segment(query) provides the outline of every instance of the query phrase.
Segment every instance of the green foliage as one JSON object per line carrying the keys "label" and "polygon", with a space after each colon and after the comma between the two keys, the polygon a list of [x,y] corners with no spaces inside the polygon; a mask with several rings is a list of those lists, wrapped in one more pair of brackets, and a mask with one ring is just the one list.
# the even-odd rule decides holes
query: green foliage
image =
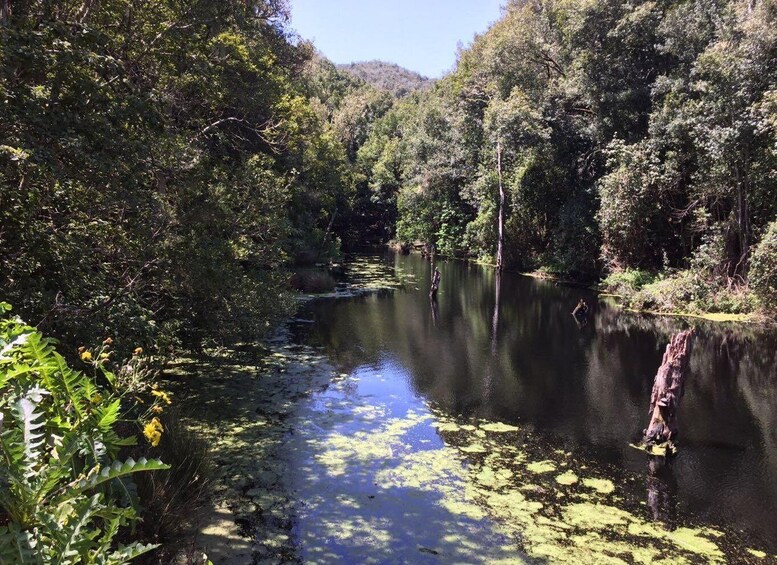
{"label": "green foliage", "polygon": [[110,386],[116,378],[96,364],[100,381],[107,383],[107,387],[96,384],[97,380],[70,368],[54,348],[54,342],[15,318],[8,317],[9,305],[1,303],[0,327],[0,507],[10,521],[0,527],[0,556],[3,562],[36,563],[122,563],[155,547],[135,543],[117,548],[114,541],[119,529],[136,520],[135,510],[122,501],[128,492],[121,478],[143,471],[167,469],[159,460],[117,461],[120,448],[134,444],[135,437],[121,438],[115,430],[121,416],[122,397]]}
{"label": "green foliage", "polygon": [[625,269],[625,270],[614,272],[607,276],[601,283],[601,288],[608,292],[621,295],[634,293],[643,287],[656,281],[656,275],[650,272],[636,269]]}
{"label": "green foliage", "polygon": [[142,7],[111,0],[94,4],[68,1],[54,3],[39,1],[17,3],[0,26],[0,257],[0,286],[26,319],[33,320],[68,345],[66,351],[110,333],[130,349],[137,344],[164,350],[182,344],[198,349],[206,338],[218,341],[260,335],[291,308],[282,268],[289,259],[311,247],[313,255],[327,257],[336,251],[337,239],[326,229],[335,210],[342,209],[352,187],[342,144],[305,96],[301,71],[312,53],[307,44],[292,45],[286,36],[284,3],[273,0],[181,3],[166,0]]}
{"label": "green foliage", "polygon": [[665,312],[684,312],[696,314],[709,313],[726,313],[735,314],[751,312],[755,306],[752,294],[743,287],[720,285],[689,269],[678,271],[644,286],[637,292],[626,297],[627,303],[632,308]]}
{"label": "green foliage", "polygon": [[[364,144],[365,174],[390,186],[397,196],[397,237],[451,247],[452,240],[467,253],[493,259],[496,248],[499,195],[497,179],[497,144],[502,148],[502,175],[507,192],[505,261],[508,268],[545,269],[585,278],[633,270],[665,273],[653,294],[643,293],[644,302],[728,311],[752,309],[753,299],[746,291],[749,251],[777,211],[772,183],[777,165],[777,120],[777,61],[774,57],[777,15],[774,2],[629,2],[606,0],[595,2],[544,0],[538,3],[509,1],[501,19],[460,53],[456,69],[432,88],[407,99],[389,113],[397,126],[389,131],[376,128]],[[382,147],[392,147],[391,176],[376,167]],[[443,209],[457,218],[457,227],[441,229]],[[630,285],[616,276],[608,286]]]}
{"label": "green foliage", "polygon": [[777,307],[777,221],[773,221],[769,225],[762,239],[752,253],[750,277],[749,281],[751,290],[758,296],[764,309],[769,312],[774,312]]}
{"label": "green foliage", "polygon": [[659,164],[656,157],[644,144],[628,146],[616,139],[610,144],[608,165],[611,171],[599,181],[601,204],[597,216],[603,239],[603,256],[611,269],[630,268],[660,268],[662,259],[661,224],[667,220],[665,211],[661,209],[658,188],[660,181]]}

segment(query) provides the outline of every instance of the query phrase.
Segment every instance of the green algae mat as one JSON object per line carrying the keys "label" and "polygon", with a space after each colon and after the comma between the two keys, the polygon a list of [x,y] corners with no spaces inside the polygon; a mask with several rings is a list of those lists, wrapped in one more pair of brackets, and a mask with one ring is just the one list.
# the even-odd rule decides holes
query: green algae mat
{"label": "green algae mat", "polygon": [[[266,345],[218,351],[199,360],[179,360],[168,373],[171,388],[188,412],[187,423],[210,442],[219,474],[214,513],[204,519],[198,543],[215,563],[727,563],[775,563],[777,557],[746,541],[739,533],[689,517],[665,516],[660,482],[651,481],[646,467],[642,475],[599,462],[569,443],[551,439],[520,421],[504,422],[451,414],[418,394],[403,364],[389,355],[373,359],[327,358],[320,349],[298,343],[288,326]],[[350,298],[394,288],[414,289],[419,285],[410,273],[398,280],[389,267],[368,261],[348,267],[358,271],[359,282],[339,286],[328,298]]]}
{"label": "green algae mat", "polygon": [[[221,471],[219,496],[226,501],[251,550],[243,555],[244,561],[339,563],[343,562],[514,563],[540,561],[556,563],[662,563],[773,562],[775,557],[743,544],[734,533],[694,523],[669,528],[651,519],[643,501],[633,501],[637,477],[615,476],[567,450],[551,448],[529,429],[510,423],[458,418],[445,414],[409,392],[400,367],[389,362],[341,374],[315,350],[290,343],[288,333],[274,342],[255,365],[229,363],[232,353],[204,364],[181,362],[171,374],[174,384],[198,378],[198,390],[185,401],[199,407],[190,424],[213,441],[215,457]],[[227,552],[223,562],[241,562]]]}

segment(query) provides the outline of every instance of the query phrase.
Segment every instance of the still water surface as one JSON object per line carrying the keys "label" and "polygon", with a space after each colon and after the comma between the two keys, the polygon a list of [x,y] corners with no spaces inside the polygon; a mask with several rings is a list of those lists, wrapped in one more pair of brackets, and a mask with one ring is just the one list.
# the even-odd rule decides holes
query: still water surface
{"label": "still water surface", "polygon": [[[304,307],[300,316],[316,322],[300,324],[296,332],[308,343],[322,348],[328,357],[343,370],[366,378],[379,373],[379,386],[368,392],[388,396],[408,394],[451,416],[512,423],[528,429],[551,449],[567,452],[591,462],[618,482],[631,485],[628,495],[639,501],[645,517],[669,524],[690,522],[705,524],[740,533],[747,544],[777,553],[777,334],[763,328],[630,314],[617,309],[590,291],[511,274],[496,275],[490,268],[452,260],[437,263],[443,277],[436,306],[431,305],[427,295],[431,265],[420,257],[389,254],[379,259],[410,281],[399,290],[344,300],[316,301]],[[692,323],[698,327],[680,416],[680,454],[668,468],[651,471],[645,454],[630,447],[646,424],[652,382],[670,335]],[[581,297],[591,306],[587,323],[577,323],[570,313]]]}

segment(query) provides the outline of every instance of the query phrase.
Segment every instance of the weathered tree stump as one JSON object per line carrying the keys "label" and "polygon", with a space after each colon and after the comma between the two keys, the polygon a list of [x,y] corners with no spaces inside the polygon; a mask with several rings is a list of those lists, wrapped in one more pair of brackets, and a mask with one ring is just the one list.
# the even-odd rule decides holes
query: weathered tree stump
{"label": "weathered tree stump", "polygon": [[575,318],[579,320],[586,317],[588,312],[589,308],[587,304],[584,299],[580,299],[578,303],[572,313]]}
{"label": "weathered tree stump", "polygon": [[666,455],[676,452],[674,441],[678,434],[677,415],[684,390],[684,381],[687,371],[692,347],[693,329],[689,329],[674,335],[667,347],[663,357],[662,363],[656,375],[651,395],[651,400],[649,412],[650,420],[648,427],[643,431],[643,445],[652,455]]}
{"label": "weathered tree stump", "polygon": [[429,296],[431,300],[436,300],[437,294],[439,287],[441,279],[441,275],[439,269],[435,268],[432,275],[430,293],[429,291]]}

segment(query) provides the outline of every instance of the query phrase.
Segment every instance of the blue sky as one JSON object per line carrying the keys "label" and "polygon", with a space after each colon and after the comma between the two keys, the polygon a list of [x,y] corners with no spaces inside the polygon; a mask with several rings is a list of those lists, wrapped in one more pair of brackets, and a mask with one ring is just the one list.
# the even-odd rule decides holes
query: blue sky
{"label": "blue sky", "polygon": [[335,63],[346,63],[376,59],[393,62],[432,78],[440,77],[452,68],[455,62],[457,43],[469,44],[476,33],[484,32],[500,15],[500,8],[507,0],[292,0],[292,26],[302,37],[313,41],[319,51]]}

